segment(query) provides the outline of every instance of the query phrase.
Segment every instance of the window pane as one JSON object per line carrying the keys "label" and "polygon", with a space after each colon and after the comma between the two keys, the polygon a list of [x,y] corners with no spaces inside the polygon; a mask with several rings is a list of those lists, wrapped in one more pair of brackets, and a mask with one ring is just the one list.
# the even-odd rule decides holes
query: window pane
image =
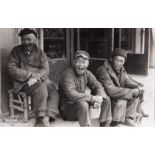
{"label": "window pane", "polygon": [[85,28],[80,29],[80,48],[81,50],[85,50],[89,53],[91,58],[107,58],[108,48],[108,31],[107,29],[95,28],[94,29],[90,28]]}
{"label": "window pane", "polygon": [[134,52],[134,42],[135,38],[134,34],[135,30],[134,32],[135,29],[130,28],[132,29],[126,28],[122,28],[121,31],[121,48],[125,49],[132,53]]}
{"label": "window pane", "polygon": [[65,58],[66,56],[66,36],[65,29],[57,28],[45,28],[44,30],[43,28],[44,34],[44,50],[48,57],[48,58],[52,59],[57,58]]}
{"label": "window pane", "polygon": [[121,31],[121,48],[128,50],[129,53],[138,54],[144,54],[144,44],[145,34],[144,36],[145,32],[145,29],[137,28],[136,29],[132,28],[122,28]]}

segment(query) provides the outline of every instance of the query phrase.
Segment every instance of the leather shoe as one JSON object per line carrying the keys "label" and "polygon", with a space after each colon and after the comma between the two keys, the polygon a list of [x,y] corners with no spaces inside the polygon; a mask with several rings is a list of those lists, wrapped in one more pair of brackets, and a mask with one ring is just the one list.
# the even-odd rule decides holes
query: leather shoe
{"label": "leather shoe", "polygon": [[135,125],[134,120],[130,119],[131,118],[126,118],[125,123],[124,121],[124,125],[130,126],[131,127],[135,127]]}
{"label": "leather shoe", "polygon": [[149,117],[149,114],[145,113],[142,109],[141,112],[141,113],[143,117]]}
{"label": "leather shoe", "polygon": [[56,120],[52,117],[49,117],[49,122],[54,122]]}
{"label": "leather shoe", "polygon": [[46,117],[38,117],[37,119],[36,117],[36,122],[35,127],[49,127],[49,119]]}
{"label": "leather shoe", "polygon": [[114,121],[112,121],[110,125],[110,127],[119,127],[120,126],[120,122]]}

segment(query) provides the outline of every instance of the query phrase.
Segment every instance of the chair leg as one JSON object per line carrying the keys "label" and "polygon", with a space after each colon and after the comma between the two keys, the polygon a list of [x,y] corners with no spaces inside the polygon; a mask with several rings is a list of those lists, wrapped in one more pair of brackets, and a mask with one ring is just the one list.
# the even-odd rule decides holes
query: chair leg
{"label": "chair leg", "polygon": [[13,101],[13,92],[9,92],[9,100],[10,112],[11,118],[14,118],[14,114]]}
{"label": "chair leg", "polygon": [[24,97],[24,122],[28,122],[28,100],[26,94]]}
{"label": "chair leg", "polygon": [[[9,93],[9,98],[10,114],[11,118],[14,118],[15,116],[15,109],[16,109],[23,112],[23,120],[24,122],[28,122],[28,110],[31,110],[31,97],[26,95],[24,92],[19,92],[18,97],[18,99],[14,99],[14,91],[15,90],[11,89],[7,92]],[[18,103],[19,104],[17,105],[21,108],[23,109],[21,110],[17,108],[14,109],[14,103]],[[19,105],[20,104],[21,102],[21,105]]]}

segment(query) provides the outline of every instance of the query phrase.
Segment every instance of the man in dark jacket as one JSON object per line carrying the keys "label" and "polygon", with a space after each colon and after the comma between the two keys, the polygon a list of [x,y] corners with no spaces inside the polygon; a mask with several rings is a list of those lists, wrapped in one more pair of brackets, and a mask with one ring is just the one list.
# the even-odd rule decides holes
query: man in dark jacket
{"label": "man in dark jacket", "polygon": [[49,67],[48,60],[46,55],[41,49],[36,46],[36,41],[37,33],[32,29],[24,28],[20,33],[22,45],[17,46],[13,48],[10,54],[8,64],[8,70],[12,78],[13,82],[13,86],[16,93],[20,92],[18,91],[23,91],[32,98],[33,108],[35,112],[36,122],[36,126],[49,126],[49,122],[50,120],[54,120],[56,116],[58,113],[58,108],[59,98],[58,93],[55,87],[52,82],[48,79],[49,71]]}
{"label": "man in dark jacket", "polygon": [[[72,68],[67,69],[63,74],[60,80],[59,85],[60,102],[59,109],[60,113],[65,120],[78,120],[81,127],[82,126],[89,126],[91,125],[89,112],[89,108],[91,105],[94,106],[98,105],[101,106],[100,121],[100,126],[108,126],[111,122],[111,104],[110,99],[106,95],[103,88],[101,83],[97,81],[95,77],[91,72],[87,70],[87,68],[89,64],[89,55],[87,52],[83,51],[76,51],[75,55]],[[86,93],[86,88],[89,87],[91,91],[91,95],[90,93]]]}
{"label": "man in dark jacket", "polygon": [[121,123],[123,123],[130,126],[135,126],[134,120],[136,115],[137,109],[140,105],[139,97],[142,96],[143,90],[140,83],[137,82],[131,79],[126,72],[123,66],[127,57],[127,53],[125,50],[121,49],[115,49],[112,55],[112,61],[105,61],[103,65],[97,70],[97,77],[98,79],[102,84],[105,89],[106,93],[110,96],[112,104],[112,110],[113,120],[111,124],[111,126],[116,126],[120,124]]}

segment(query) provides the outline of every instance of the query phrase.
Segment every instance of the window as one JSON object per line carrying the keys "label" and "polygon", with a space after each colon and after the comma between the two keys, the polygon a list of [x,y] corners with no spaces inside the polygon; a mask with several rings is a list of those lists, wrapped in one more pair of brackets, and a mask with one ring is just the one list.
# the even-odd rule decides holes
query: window
{"label": "window", "polygon": [[66,33],[65,29],[61,28],[44,28],[43,31],[43,36],[44,40],[43,41],[44,51],[47,55],[49,59],[54,59],[65,58],[66,56]]}
{"label": "window", "polygon": [[122,48],[128,50],[128,53],[135,54],[144,54],[145,33],[145,29],[143,28],[121,28],[119,29],[115,29],[115,48],[117,47]]}
{"label": "window", "polygon": [[85,50],[89,53],[91,58],[107,58],[108,48],[109,44],[107,43],[109,42],[108,37],[109,33],[108,29],[94,28],[81,28],[80,31],[80,48],[81,50]]}

